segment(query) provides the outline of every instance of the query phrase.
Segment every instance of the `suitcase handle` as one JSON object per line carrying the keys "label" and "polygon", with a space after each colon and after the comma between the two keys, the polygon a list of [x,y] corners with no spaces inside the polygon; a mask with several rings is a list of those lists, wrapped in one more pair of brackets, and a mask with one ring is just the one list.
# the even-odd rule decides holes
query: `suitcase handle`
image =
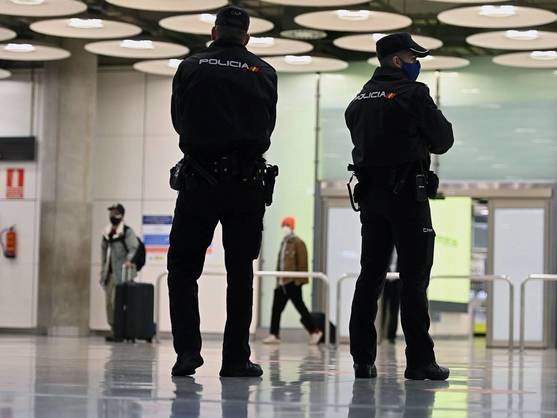
{"label": "suitcase handle", "polygon": [[127,267],[124,265],[122,265],[122,278],[123,282],[133,282],[135,277],[137,277],[137,272],[135,268],[133,267]]}

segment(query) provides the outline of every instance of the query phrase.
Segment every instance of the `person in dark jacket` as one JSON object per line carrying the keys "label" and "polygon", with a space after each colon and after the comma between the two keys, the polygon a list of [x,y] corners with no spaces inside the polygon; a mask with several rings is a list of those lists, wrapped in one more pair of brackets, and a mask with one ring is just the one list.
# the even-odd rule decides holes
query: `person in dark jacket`
{"label": "person in dark jacket", "polygon": [[417,58],[427,56],[429,51],[414,42],[409,33],[397,33],[386,36],[377,42],[377,52],[381,65],[348,107],[345,114],[346,123],[350,131],[354,148],[352,153],[355,172],[359,181],[353,198],[360,204],[362,229],[361,273],[357,281],[350,320],[350,346],[356,378],[373,378],[377,373],[375,366],[377,334],[374,325],[377,309],[377,300],[381,293],[389,266],[393,244],[396,248],[402,284],[401,297],[401,321],[406,340],[407,367],[405,373],[407,379],[421,379],[446,380],[450,370],[437,365],[433,342],[429,334],[430,320],[428,312],[427,292],[433,260],[435,234],[432,224],[428,197],[436,196],[438,183],[435,173],[429,171],[430,153],[443,154],[450,149],[454,141],[452,127],[434,103],[425,84],[416,81],[420,71],[420,64]]}
{"label": "person in dark jacket", "polygon": [[229,5],[218,13],[212,35],[214,41],[210,47],[185,59],[180,65],[173,81],[172,104],[172,121],[177,132],[180,136],[179,145],[185,156],[184,181],[179,191],[171,233],[168,257],[168,277],[172,331],[177,360],[172,370],[174,376],[192,375],[202,365],[200,325],[197,281],[201,275],[207,249],[211,243],[216,225],[221,222],[227,275],[227,319],[224,334],[222,365],[220,375],[226,377],[256,377],[262,375],[262,368],[250,361],[249,330],[252,317],[253,291],[253,262],[258,256],[261,244],[266,198],[260,174],[265,166],[261,156],[270,147],[270,138],[275,125],[277,96],[277,78],[275,70],[269,64],[246,50],[250,17],[244,9]]}

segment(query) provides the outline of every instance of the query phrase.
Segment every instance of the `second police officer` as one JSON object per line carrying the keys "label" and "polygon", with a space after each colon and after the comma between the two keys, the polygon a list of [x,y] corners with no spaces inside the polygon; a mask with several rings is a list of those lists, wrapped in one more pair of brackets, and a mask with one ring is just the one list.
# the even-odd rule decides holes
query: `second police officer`
{"label": "second police officer", "polygon": [[450,149],[454,141],[452,127],[432,100],[426,85],[416,81],[420,71],[420,64],[417,58],[429,55],[429,51],[416,43],[407,32],[387,35],[376,43],[380,66],[346,110],[345,118],[354,144],[352,169],[359,180],[353,198],[360,205],[362,230],[361,272],[356,285],[350,321],[350,349],[357,378],[372,378],[378,374],[375,367],[377,336],[374,323],[377,312],[377,300],[381,293],[389,266],[394,243],[398,254],[398,266],[402,283],[401,298],[401,319],[407,347],[406,352],[407,363],[405,378],[419,380],[427,379],[444,380],[449,377],[449,370],[438,365],[434,353],[434,345],[429,333],[430,322],[427,293],[433,261],[435,233],[433,229],[428,198],[437,195],[438,177],[429,170],[431,154],[443,154]]}
{"label": "second police officer", "polygon": [[260,366],[250,362],[249,330],[252,318],[253,276],[253,261],[258,257],[261,243],[265,205],[270,203],[274,178],[279,172],[268,168],[261,156],[269,147],[276,119],[277,77],[273,67],[246,50],[250,18],[246,11],[238,7],[228,6],[218,12],[212,34],[213,43],[206,50],[188,57],[181,63],[173,80],[172,107],[172,122],[180,137],[179,145],[185,157],[172,171],[171,186],[179,191],[171,233],[168,257],[168,280],[173,341],[178,360],[171,371],[174,376],[192,375],[202,365],[200,325],[197,281],[201,275],[207,250],[211,243],[217,222],[221,222],[227,274],[227,319],[224,334],[222,367],[219,375],[227,377],[256,377],[262,374]]}

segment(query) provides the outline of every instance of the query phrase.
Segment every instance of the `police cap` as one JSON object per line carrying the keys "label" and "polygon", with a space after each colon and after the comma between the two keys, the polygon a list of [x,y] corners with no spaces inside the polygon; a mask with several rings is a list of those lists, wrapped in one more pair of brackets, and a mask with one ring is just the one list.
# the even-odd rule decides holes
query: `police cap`
{"label": "police cap", "polygon": [[424,57],[430,54],[429,50],[421,46],[414,41],[409,33],[405,32],[401,32],[388,35],[377,41],[376,45],[377,55],[379,60],[401,51],[408,51],[413,53],[418,57]]}
{"label": "police cap", "polygon": [[244,9],[237,6],[227,6],[219,11],[216,18],[215,25],[219,26],[223,26],[232,27],[244,30],[246,32],[248,31],[250,23],[250,18],[248,13]]}

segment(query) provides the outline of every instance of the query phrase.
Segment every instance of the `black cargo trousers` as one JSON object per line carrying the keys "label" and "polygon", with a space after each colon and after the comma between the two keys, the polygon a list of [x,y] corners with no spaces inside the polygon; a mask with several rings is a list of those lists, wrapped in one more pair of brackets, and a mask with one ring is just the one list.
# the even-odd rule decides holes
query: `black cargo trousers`
{"label": "black cargo trousers", "polygon": [[432,225],[429,202],[416,202],[414,183],[410,182],[396,195],[388,187],[370,186],[361,190],[360,199],[362,231],[361,272],[356,284],[350,322],[350,348],[355,364],[375,364],[377,348],[377,334],[374,324],[378,308],[378,299],[382,292],[391,260],[393,244],[396,246],[401,283],[401,320],[407,346],[406,350],[407,364],[410,368],[428,364],[435,360],[433,342],[429,334],[430,321],[427,294],[433,260],[435,235]]}
{"label": "black cargo trousers", "polygon": [[[195,355],[200,353],[202,343],[201,339],[197,281],[202,274],[206,253],[213,239],[213,234],[218,222],[222,225],[223,242],[227,275],[227,317],[224,334],[223,353],[223,364],[245,364],[250,357],[249,330],[252,318],[253,292],[253,261],[258,257],[261,244],[265,207],[264,194],[261,186],[242,182],[238,179],[231,179],[212,187],[201,181],[197,187],[179,192],[170,237],[170,246],[168,256],[168,281],[172,330],[175,351],[179,355]],[[215,287],[215,292],[224,290]]]}

